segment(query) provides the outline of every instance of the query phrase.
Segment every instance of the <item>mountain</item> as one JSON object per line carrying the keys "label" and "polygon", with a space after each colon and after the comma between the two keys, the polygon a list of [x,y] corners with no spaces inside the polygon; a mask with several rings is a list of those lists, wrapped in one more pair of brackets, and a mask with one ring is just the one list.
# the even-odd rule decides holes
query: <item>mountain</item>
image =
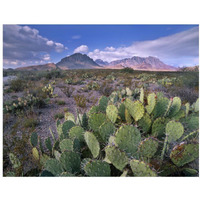
{"label": "mountain", "polygon": [[131,58],[127,58],[120,60],[118,60],[110,62],[109,65],[111,67],[119,65],[121,65],[125,67],[129,67],[138,70],[156,71],[176,71],[177,69],[177,68],[165,64],[157,58],[155,57],[150,56],[148,57],[141,57],[135,56]]}
{"label": "mountain", "polygon": [[95,68],[100,66],[92,59],[85,54],[77,53],[76,53],[72,55],[64,58],[62,59],[61,60],[61,61],[56,64],[56,66],[62,69],[90,69]]}
{"label": "mountain", "polygon": [[56,65],[53,63],[46,63],[48,64],[40,65],[36,65],[24,67],[15,68],[18,70],[23,71],[21,70],[30,71],[42,71],[53,70],[57,69]]}
{"label": "mountain", "polygon": [[106,61],[104,61],[100,59],[96,59],[95,61],[98,65],[102,66],[106,66],[110,64]]}

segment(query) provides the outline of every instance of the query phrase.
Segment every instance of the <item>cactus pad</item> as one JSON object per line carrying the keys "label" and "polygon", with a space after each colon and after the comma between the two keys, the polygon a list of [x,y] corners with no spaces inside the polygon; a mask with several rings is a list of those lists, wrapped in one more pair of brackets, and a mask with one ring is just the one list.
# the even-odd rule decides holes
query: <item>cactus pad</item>
{"label": "cactus pad", "polygon": [[76,138],[80,140],[82,143],[84,140],[84,129],[82,127],[78,126],[75,126],[71,128],[69,132],[69,138]]}
{"label": "cactus pad", "polygon": [[196,102],[194,104],[194,112],[199,112],[199,97]]}
{"label": "cactus pad", "polygon": [[158,118],[153,122],[152,129],[152,136],[156,137],[160,139],[162,139],[163,135],[164,137],[165,135],[166,119],[164,118],[160,118],[162,117]]}
{"label": "cactus pad", "polygon": [[100,110],[99,106],[92,106],[88,113],[89,116],[96,113],[97,114]]}
{"label": "cactus pad", "polygon": [[125,126],[120,127],[115,135],[116,139],[115,140],[119,148],[124,151],[130,156],[135,156],[133,155],[137,154],[139,144],[141,140],[141,135],[139,131],[136,127],[127,125],[123,125]]}
{"label": "cactus pad", "polygon": [[171,117],[172,117],[178,113],[181,107],[181,99],[178,97],[174,97],[170,108],[168,112],[168,116]]}
{"label": "cactus pad", "polygon": [[189,113],[190,108],[190,104],[188,103],[186,103],[185,106],[185,116],[187,117]]}
{"label": "cactus pad", "polygon": [[73,127],[75,126],[74,122],[70,120],[69,121],[65,121],[62,126],[62,131],[64,136],[67,137],[68,135],[69,130]]}
{"label": "cactus pad", "polygon": [[33,147],[36,147],[38,144],[38,137],[37,133],[33,132],[31,135],[30,142]]}
{"label": "cactus pad", "polygon": [[131,124],[133,120],[132,120],[131,116],[128,111],[129,110],[125,109],[125,119],[128,124]]}
{"label": "cactus pad", "polygon": [[99,114],[93,114],[89,117],[89,121],[88,122],[91,129],[96,132],[99,132],[99,128],[106,120],[106,115],[102,113],[97,113]]}
{"label": "cactus pad", "polygon": [[125,153],[121,151],[121,150],[114,146],[110,146],[110,145],[105,148],[106,155],[106,159],[108,159],[115,167],[121,171],[122,171],[124,167],[128,164],[128,158]]}
{"label": "cactus pad", "polygon": [[12,153],[9,153],[9,158],[12,164],[13,169],[14,168],[17,168],[21,166],[20,160]]}
{"label": "cactus pad", "polygon": [[95,158],[99,155],[100,147],[98,140],[96,138],[93,133],[89,132],[85,132],[84,137],[89,149],[90,149],[91,152],[94,158]]}
{"label": "cactus pad", "polygon": [[82,165],[85,167],[83,167],[86,174],[91,177],[98,177],[102,176],[103,177],[110,176],[111,171],[110,169],[110,165],[107,163],[103,161],[97,160],[90,160],[84,164]]}
{"label": "cactus pad", "polygon": [[133,173],[135,175],[133,176],[144,177],[153,177],[157,176],[156,172],[155,172],[146,164],[144,162],[133,159],[133,160],[130,161],[130,165]]}
{"label": "cactus pad", "polygon": [[144,103],[144,89],[142,87],[140,90],[140,102],[143,103]]}
{"label": "cactus pad", "polygon": [[118,111],[120,117],[122,121],[123,121],[127,120],[125,118],[125,106],[122,102],[122,104],[120,104]]}
{"label": "cactus pad", "polygon": [[126,99],[125,102],[125,106],[129,112],[132,117],[133,117],[135,121],[137,121],[143,117],[144,113],[144,107],[142,103],[138,101],[133,102],[129,99]]}
{"label": "cactus pad", "polygon": [[142,128],[143,132],[147,133],[149,130],[151,126],[151,122],[152,124],[150,116],[146,113],[145,113],[143,117],[138,121],[138,125]]}
{"label": "cactus pad", "polygon": [[80,156],[79,154],[72,151],[66,151],[62,153],[60,158],[60,162],[61,162],[63,168],[68,172],[73,174],[74,173],[79,173],[80,171],[80,167],[81,161]]}
{"label": "cactus pad", "polygon": [[46,161],[45,165],[45,169],[50,172],[55,176],[58,175],[64,171],[64,170],[61,164],[58,160],[54,159],[50,159]]}
{"label": "cactus pad", "polygon": [[62,152],[64,152],[66,150],[73,151],[73,140],[69,139],[64,139],[60,142],[59,146]]}
{"label": "cactus pad", "polygon": [[156,97],[155,93],[152,93],[148,95],[147,99],[148,105],[147,104],[146,109],[149,115],[150,114],[151,114],[154,109],[154,108],[156,104],[156,98],[154,97]]}
{"label": "cactus pad", "polygon": [[39,160],[40,156],[39,158],[39,153],[36,147],[32,148],[32,153],[33,157],[35,160]]}
{"label": "cactus pad", "polygon": [[147,138],[141,142],[139,148],[140,156],[146,158],[152,158],[154,156],[157,151],[158,147],[158,141],[154,138],[151,137]]}
{"label": "cactus pad", "polygon": [[66,112],[65,115],[65,121],[69,121],[69,120],[75,123],[75,118],[73,114],[69,112]]}
{"label": "cactus pad", "polygon": [[104,142],[107,142],[110,136],[110,135],[114,134],[115,130],[115,126],[110,122],[107,122],[105,123],[100,126],[99,133],[101,137]]}
{"label": "cactus pad", "polygon": [[177,140],[183,135],[184,131],[183,125],[179,122],[171,121],[167,123],[166,128],[166,135],[168,135],[168,141],[169,143],[173,142]]}
{"label": "cactus pad", "polygon": [[188,144],[184,142],[180,144],[175,146],[172,151],[170,155],[170,157],[173,163],[179,167],[184,165],[188,163],[193,161],[194,160],[199,157],[199,144]]}
{"label": "cactus pad", "polygon": [[99,100],[99,109],[100,111],[105,113],[106,112],[106,108],[108,103],[108,98],[104,96],[102,96]]}
{"label": "cactus pad", "polygon": [[49,137],[45,139],[45,144],[47,149],[51,152],[52,152],[52,145],[50,137]]}
{"label": "cactus pad", "polygon": [[109,118],[111,122],[114,123],[116,122],[118,114],[118,109],[113,105],[109,105],[106,109],[106,114],[108,118],[108,120]]}

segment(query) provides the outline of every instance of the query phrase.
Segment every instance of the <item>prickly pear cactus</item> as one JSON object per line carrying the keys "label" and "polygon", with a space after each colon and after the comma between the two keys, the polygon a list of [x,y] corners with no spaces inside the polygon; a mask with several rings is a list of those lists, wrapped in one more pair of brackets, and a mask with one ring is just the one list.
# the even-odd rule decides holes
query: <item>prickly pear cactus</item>
{"label": "prickly pear cactus", "polygon": [[186,103],[185,106],[185,116],[187,117],[190,110],[190,103]]}
{"label": "prickly pear cactus", "polygon": [[99,109],[100,111],[105,113],[106,111],[106,110],[108,103],[108,98],[104,96],[102,96],[99,100]]}
{"label": "prickly pear cactus", "polygon": [[168,116],[167,114],[168,117],[172,117],[176,115],[179,111],[181,107],[181,99],[178,97],[174,97],[172,101],[172,103],[170,108],[168,112]]}
{"label": "prickly pear cactus", "polygon": [[100,147],[98,140],[96,138],[93,133],[89,132],[85,132],[84,136],[85,140],[85,141],[93,156],[95,158],[99,155]]}
{"label": "prickly pear cactus", "polygon": [[186,142],[183,142],[183,143],[176,145],[173,149],[170,155],[170,157],[173,163],[179,167],[180,167],[194,160],[199,157],[199,145],[198,143],[194,144],[196,143],[187,144]]}
{"label": "prickly pear cactus", "polygon": [[96,132],[99,132],[99,129],[102,124],[106,121],[106,115],[102,113],[98,113],[96,114],[97,113],[93,114],[89,117],[89,121],[88,122],[91,129]]}
{"label": "prickly pear cactus", "polygon": [[144,107],[142,103],[138,101],[133,102],[129,99],[127,98],[125,101],[125,106],[129,112],[132,117],[133,117],[135,121],[137,121],[143,117],[144,113]]}
{"label": "prickly pear cactus", "polygon": [[65,115],[65,121],[71,120],[71,121],[75,123],[75,118],[73,114],[69,112],[66,112]]}
{"label": "prickly pear cactus", "polygon": [[60,161],[62,166],[65,170],[66,171],[73,174],[75,173],[79,173],[80,171],[80,169],[81,159],[79,154],[75,152],[71,151],[66,151],[61,154]]}
{"label": "prickly pear cactus", "polygon": [[108,118],[108,120],[109,118],[111,122],[114,123],[116,122],[118,114],[118,109],[113,105],[109,105],[106,109],[106,114]]}
{"label": "prickly pear cactus", "polygon": [[38,144],[38,136],[36,132],[33,132],[31,135],[30,142],[33,147],[36,147]]}
{"label": "prickly pear cactus", "polygon": [[120,104],[118,111],[119,117],[120,117],[122,121],[123,121],[127,120],[125,118],[125,109],[126,109],[124,104],[122,104],[124,103]]}
{"label": "prickly pear cactus", "polygon": [[51,152],[52,152],[52,146],[51,139],[49,137],[45,139],[45,144],[47,149]]}
{"label": "prickly pear cactus", "polygon": [[140,90],[140,102],[143,103],[144,103],[144,89],[142,87]]}
{"label": "prickly pear cactus", "polygon": [[150,137],[145,139],[140,143],[139,148],[140,156],[146,158],[152,158],[154,156],[158,149],[158,140],[152,137]]}
{"label": "prickly pear cactus", "polygon": [[55,176],[61,174],[64,170],[61,164],[58,160],[54,159],[50,159],[46,161],[45,165],[45,169],[51,173]]}
{"label": "prickly pear cactus", "polygon": [[35,146],[32,150],[32,154],[34,159],[37,160],[41,159],[40,158],[39,153],[36,147]]}
{"label": "prickly pear cactus", "polygon": [[139,127],[141,127],[144,133],[148,133],[151,127],[151,123],[152,123],[150,116],[146,113],[144,115],[138,122]]}
{"label": "prickly pear cactus", "polygon": [[67,150],[69,151],[73,151],[73,140],[69,139],[63,139],[59,144],[60,150],[63,152]]}
{"label": "prickly pear cactus", "polygon": [[141,161],[133,159],[133,160],[130,161],[130,165],[133,173],[135,175],[133,176],[144,177],[153,177],[157,176],[156,172],[151,169],[150,168],[148,165]]}
{"label": "prickly pear cactus", "polygon": [[111,173],[110,166],[109,164],[103,161],[99,160],[94,160],[90,159],[85,163],[83,164],[83,168],[86,174],[87,175],[91,177],[101,177],[99,176],[103,177],[110,176]]}
{"label": "prickly pear cactus", "polygon": [[87,130],[88,126],[88,118],[86,113],[84,113],[82,119],[82,126],[84,130]]}
{"label": "prickly pear cactus", "polygon": [[127,125],[123,125],[125,126],[120,127],[115,135],[116,138],[115,141],[120,149],[126,152],[128,156],[137,156],[138,147],[141,140],[141,135],[139,131],[136,127]]}
{"label": "prickly pear cactus", "polygon": [[118,148],[117,147],[108,145],[105,149],[106,155],[106,159],[107,159],[118,169],[122,171],[124,167],[128,164],[128,158],[125,153]]}
{"label": "prickly pear cactus", "polygon": [[149,115],[150,114],[151,114],[154,109],[154,108],[156,104],[156,97],[155,93],[152,93],[148,95],[147,99],[148,105],[147,104],[146,109]]}
{"label": "prickly pear cactus", "polygon": [[166,128],[166,134],[168,137],[168,142],[170,143],[176,141],[182,136],[184,132],[184,128],[182,124],[179,122],[171,121],[167,123]]}
{"label": "prickly pear cactus", "polygon": [[106,143],[111,135],[113,135],[115,131],[115,126],[110,122],[106,122],[100,126],[99,133],[103,141]]}
{"label": "prickly pear cactus", "polygon": [[71,128],[69,132],[69,138],[72,138],[70,139],[75,138],[76,138],[80,140],[82,142],[84,142],[84,129],[82,127],[78,126],[75,126]]}
{"label": "prickly pear cactus", "polygon": [[162,117],[158,118],[153,122],[152,129],[152,136],[156,137],[160,139],[162,139],[165,135],[166,119],[164,118],[160,118]]}
{"label": "prickly pear cactus", "polygon": [[125,119],[128,124],[131,124],[133,120],[132,120],[131,116],[128,111],[129,110],[125,109]]}
{"label": "prickly pear cactus", "polygon": [[12,153],[9,153],[9,158],[12,164],[13,169],[14,168],[17,168],[21,166],[20,160]]}
{"label": "prickly pear cactus", "polygon": [[62,131],[64,136],[67,137],[68,135],[69,130],[73,127],[75,126],[74,122],[70,120],[69,121],[65,121],[62,125]]}

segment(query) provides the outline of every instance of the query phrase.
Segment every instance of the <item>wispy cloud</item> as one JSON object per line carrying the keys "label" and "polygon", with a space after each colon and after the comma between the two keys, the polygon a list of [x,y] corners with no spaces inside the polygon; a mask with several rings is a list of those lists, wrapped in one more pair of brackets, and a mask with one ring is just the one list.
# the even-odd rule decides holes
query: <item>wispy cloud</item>
{"label": "wispy cloud", "polygon": [[87,45],[82,45],[78,47],[74,50],[74,53],[86,53],[90,50],[89,49]]}
{"label": "wispy cloud", "polygon": [[29,26],[9,25],[4,25],[3,28],[3,56],[4,66],[18,66],[23,65],[34,62],[49,61],[50,59],[50,52],[61,52],[67,48],[62,44],[48,39],[40,35],[38,30],[30,28]]}
{"label": "wispy cloud", "polygon": [[80,39],[81,37],[81,35],[76,35],[72,36],[72,39],[77,40],[75,39]]}
{"label": "wispy cloud", "polygon": [[98,59],[99,58],[105,61],[109,61],[109,62],[114,60],[126,58],[134,56],[140,56],[144,57],[149,56],[154,56],[159,58],[164,61],[168,64],[175,65],[175,66],[180,65],[181,61],[187,64],[197,64],[199,53],[199,29],[200,28],[197,27],[178,33],[169,36],[163,37],[153,40],[135,42],[131,45],[126,47],[121,47],[115,48],[111,47],[107,47],[103,50],[96,49],[92,52],[89,52],[88,55],[94,59]]}

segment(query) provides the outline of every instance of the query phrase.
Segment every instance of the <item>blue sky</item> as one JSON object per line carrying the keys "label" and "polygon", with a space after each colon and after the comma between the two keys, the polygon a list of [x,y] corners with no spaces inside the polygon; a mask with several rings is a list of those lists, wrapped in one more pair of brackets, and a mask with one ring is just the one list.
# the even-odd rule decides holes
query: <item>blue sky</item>
{"label": "blue sky", "polygon": [[145,57],[150,56],[155,56],[167,64],[174,66],[186,66],[195,65],[199,63],[198,59],[199,55],[199,29],[198,25],[4,25],[3,31],[4,31],[3,39],[4,49],[4,67],[15,67],[39,64],[50,62],[57,63],[62,58],[77,52],[84,53],[86,54],[95,60],[99,58],[105,61],[110,61],[137,56]]}

